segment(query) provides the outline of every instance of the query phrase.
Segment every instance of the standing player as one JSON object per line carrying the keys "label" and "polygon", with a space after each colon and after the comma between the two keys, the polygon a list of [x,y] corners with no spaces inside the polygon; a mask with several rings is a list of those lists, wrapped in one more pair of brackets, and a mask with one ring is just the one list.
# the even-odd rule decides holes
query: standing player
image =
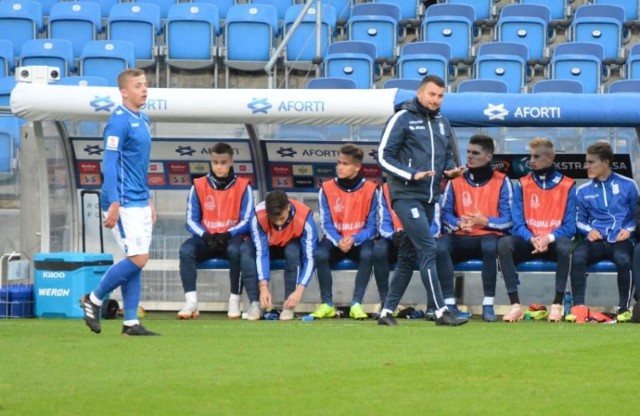
{"label": "standing player", "polygon": [[156,218],[155,210],[150,195],[147,178],[151,146],[151,138],[148,117],[139,110],[145,105],[147,97],[147,81],[143,70],[135,68],[124,70],[118,77],[118,85],[122,98],[122,104],[115,109],[105,127],[104,134],[104,147],[103,172],[104,180],[101,196],[101,205],[104,212],[103,225],[112,230],[116,240],[127,257],[109,268],[95,289],[89,294],[83,296],[80,301],[83,308],[85,324],[95,333],[101,333],[100,318],[100,311],[103,298],[117,287],[121,288],[124,305],[124,323],[121,334],[135,336],[159,335],[146,329],[139,323],[137,315],[141,289],[141,273],[149,258],[149,248],[151,241],[153,224]]}
{"label": "standing player", "polygon": [[178,319],[198,318],[199,314],[196,289],[197,263],[215,257],[225,258],[229,260],[230,296],[227,316],[231,319],[241,318],[240,301],[240,247],[249,235],[249,222],[253,208],[253,191],[247,179],[235,175],[233,168],[233,149],[228,143],[218,143],[211,148],[210,173],[203,177],[196,179],[189,193],[187,203],[186,230],[193,235],[181,245],[179,254],[180,264],[180,274],[185,294],[186,305],[178,312]]}

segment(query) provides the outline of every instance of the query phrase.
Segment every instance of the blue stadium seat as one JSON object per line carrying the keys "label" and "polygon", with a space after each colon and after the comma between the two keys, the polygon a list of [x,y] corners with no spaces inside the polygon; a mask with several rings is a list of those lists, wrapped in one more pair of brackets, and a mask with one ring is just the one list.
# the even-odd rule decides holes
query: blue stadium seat
{"label": "blue stadium seat", "polygon": [[351,79],[355,81],[358,89],[368,89],[372,88],[376,75],[375,58],[377,54],[375,44],[364,41],[340,41],[330,45],[324,61],[324,76],[329,77],[339,77]]}
{"label": "blue stadium seat", "polygon": [[[295,70],[303,70],[308,71],[320,64],[326,53],[329,44],[333,42],[335,29],[337,24],[336,12],[334,7],[323,2],[321,16],[320,45],[320,52],[318,56],[317,51],[317,31],[316,27],[317,15],[317,8],[313,4],[306,12],[292,36],[290,38],[284,50],[284,65],[288,68]],[[285,15],[283,23],[283,36],[286,36],[291,30],[292,26],[304,8],[304,5],[295,5],[288,8]],[[285,74],[286,85],[288,86],[288,70]]]}
{"label": "blue stadium seat", "polygon": [[509,93],[509,86],[506,81],[495,79],[468,79],[462,81],[459,83],[456,91],[459,93],[476,92],[499,93]]}
{"label": "blue stadium seat", "polygon": [[425,16],[421,24],[421,41],[440,42],[450,44],[452,51],[452,63],[456,64],[460,63],[471,64],[473,61],[474,52],[473,48],[475,33],[475,28],[474,23],[476,18],[475,9],[471,6],[464,4],[434,4],[427,8]]}
{"label": "blue stadium seat", "polygon": [[307,89],[356,89],[356,83],[352,79],[342,78],[338,78],[320,77],[309,80],[307,84]]}
{"label": "blue stadium seat", "polygon": [[625,77],[628,79],[640,79],[640,43],[633,45],[630,49],[629,55],[625,66]]}
{"label": "blue stadium seat", "polygon": [[7,76],[3,77],[0,77],[0,107],[4,106],[8,107],[10,104],[10,98],[11,92],[15,86],[16,82],[15,77],[11,76]]}
{"label": "blue stadium seat", "polygon": [[546,80],[541,80],[535,83],[532,88],[532,93],[563,93],[561,92],[580,94],[584,92],[584,87],[581,82],[577,80],[563,79],[544,79]]}
{"label": "blue stadium seat", "polygon": [[639,0],[590,0],[591,4],[608,5],[616,5],[622,7],[625,11],[625,27],[638,27],[638,25],[640,2]]}
{"label": "blue stadium seat", "polygon": [[615,63],[620,64],[624,63],[624,53],[623,49],[625,12],[621,6],[613,5],[594,5],[588,4],[577,7],[570,29],[570,36],[572,41],[577,42],[587,42],[600,43],[604,48],[604,63],[607,64]]}
{"label": "blue stadium seat", "polygon": [[505,81],[509,88],[510,93],[522,93],[528,77],[528,50],[527,46],[521,43],[495,42],[489,42],[481,45],[474,65],[474,78],[479,79],[495,79]]}
{"label": "blue stadium seat", "polygon": [[61,1],[62,0],[39,0],[37,1],[41,4],[42,16],[43,14],[44,23],[46,23],[46,21],[49,15],[50,15],[50,11],[53,5],[54,5]]}
{"label": "blue stadium seat", "polygon": [[69,40],[63,39],[33,39],[25,42],[23,46],[21,54],[19,58],[21,66],[26,66],[43,65],[59,68],[59,76],[64,77],[69,76],[71,72],[75,72],[75,68],[73,50],[73,45]]}
{"label": "blue stadium seat", "polygon": [[603,72],[604,47],[600,43],[580,42],[565,42],[556,46],[550,62],[550,79],[563,79],[576,80],[582,82],[584,89],[584,93],[599,93],[602,84]]}
{"label": "blue stadium seat", "polygon": [[98,3],[90,2],[59,2],[52,6],[48,24],[48,37],[56,39],[66,39],[72,42],[73,48],[74,58],[79,58],[81,52],[83,47],[86,42],[98,39],[102,29],[102,21],[101,8]]}
{"label": "blue stadium seat", "polygon": [[529,59],[535,60],[535,63],[544,63],[543,60],[549,56],[548,49],[548,45],[551,38],[551,33],[549,29],[549,25],[551,13],[548,7],[543,5],[525,4],[511,4],[502,8],[500,16],[496,26],[496,37],[498,41],[524,44],[528,47],[529,55]]}
{"label": "blue stadium seat", "polygon": [[43,29],[43,23],[42,8],[39,2],[28,0],[5,0],[0,2],[0,39],[6,39],[12,42],[14,47],[14,56],[19,56],[23,45],[27,40],[36,39]]}
{"label": "blue stadium seat", "polygon": [[165,54],[166,70],[166,86],[171,88],[171,68],[176,68],[190,70],[197,70],[214,67],[214,87],[217,87],[217,40],[220,32],[218,8],[214,5],[206,3],[179,3],[171,6],[166,20],[165,33],[166,50]]}
{"label": "blue stadium seat", "polygon": [[225,78],[225,87],[229,87],[229,68],[245,71],[262,71],[275,51],[275,47],[279,31],[277,10],[275,6],[264,4],[239,4],[231,7],[228,11],[225,25],[224,48]]}
{"label": "blue stadium seat", "polygon": [[346,26],[347,22],[351,15],[352,0],[322,0],[322,5],[330,5],[334,7],[336,11],[336,25],[340,27]]}
{"label": "blue stadium seat", "polygon": [[160,8],[154,3],[119,3],[112,6],[109,15],[107,27],[107,39],[117,41],[128,41],[133,42],[136,61],[136,66],[140,68],[154,67],[156,75],[155,84],[157,87],[159,80],[159,51],[157,47],[156,37],[160,34],[162,30]]}
{"label": "blue stadium seat", "polygon": [[636,79],[630,79],[632,80],[625,79],[621,79],[623,80],[618,80],[611,83],[608,87],[607,92],[610,93],[640,93],[640,80]]}
{"label": "blue stadium seat", "polygon": [[109,86],[117,86],[117,77],[124,69],[135,67],[136,63],[134,45],[128,41],[118,40],[97,40],[86,43],[81,54],[79,66],[79,75],[86,76],[98,76],[107,79]]}
{"label": "blue stadium seat", "polygon": [[569,4],[570,0],[519,0],[518,2],[522,4],[542,5],[547,6],[550,10],[551,16],[550,25],[553,27],[567,27],[570,23],[570,8]]}
{"label": "blue stadium seat", "polygon": [[415,27],[419,26],[420,23],[419,18],[419,10],[421,7],[419,0],[373,0],[374,4],[380,2],[394,4],[398,6],[400,10],[400,15],[399,24],[404,27],[414,26]]}
{"label": "blue stadium seat", "polygon": [[17,157],[17,149],[15,148],[13,136],[9,130],[0,127],[0,180],[5,180],[11,177],[15,174]]}
{"label": "blue stadium seat", "polygon": [[102,24],[105,27],[108,22],[108,17],[112,6],[120,2],[120,0],[77,0],[78,3],[83,3],[87,2],[96,3],[100,5]]}
{"label": "blue stadium seat", "polygon": [[351,11],[351,16],[348,22],[348,26],[349,40],[358,41],[367,41],[376,45],[377,53],[377,58],[380,64],[383,60],[393,65],[397,56],[398,34],[398,25],[400,18],[400,9],[396,4],[380,3],[361,3],[355,5]]}
{"label": "blue stadium seat", "polygon": [[468,5],[473,7],[475,11],[475,18],[474,22],[476,26],[491,26],[496,22],[493,18],[496,13],[495,10],[495,4],[498,1],[492,0],[445,0],[440,3],[459,4]]}
{"label": "blue stadium seat", "polygon": [[414,42],[406,44],[402,49],[397,64],[396,72],[398,78],[413,79],[417,79],[421,80],[425,75],[437,75],[447,82],[451,81],[453,70],[451,63],[451,48],[449,44],[440,42]]}
{"label": "blue stadium seat", "polygon": [[13,44],[8,40],[4,39],[0,39],[0,77],[4,77],[9,75],[13,72],[14,66],[14,51]]}
{"label": "blue stadium seat", "polygon": [[417,90],[422,80],[416,79],[389,79],[383,84],[383,88],[395,88],[415,91]]}
{"label": "blue stadium seat", "polygon": [[[286,13],[288,9],[296,4],[296,0],[249,0],[248,3],[259,4],[267,4],[275,6],[278,12],[278,18],[280,21],[284,20]],[[326,4],[323,0],[323,6]]]}
{"label": "blue stadium seat", "polygon": [[105,87],[109,85],[107,79],[97,76],[68,76],[60,79],[55,85],[76,86],[105,86]]}
{"label": "blue stadium seat", "polygon": [[218,8],[218,12],[221,20],[225,20],[227,18],[227,14],[230,8],[235,5],[236,1],[234,0],[192,0],[193,3],[210,3],[214,5]]}
{"label": "blue stadium seat", "polygon": [[20,130],[22,125],[26,124],[26,121],[18,117],[13,115],[4,114],[0,116],[0,128],[8,131],[13,139],[13,143],[16,150],[20,148]]}
{"label": "blue stadium seat", "polygon": [[161,19],[165,19],[167,18],[170,7],[176,4],[180,3],[180,0],[129,0],[132,2],[139,2],[155,4],[159,8],[160,12]]}

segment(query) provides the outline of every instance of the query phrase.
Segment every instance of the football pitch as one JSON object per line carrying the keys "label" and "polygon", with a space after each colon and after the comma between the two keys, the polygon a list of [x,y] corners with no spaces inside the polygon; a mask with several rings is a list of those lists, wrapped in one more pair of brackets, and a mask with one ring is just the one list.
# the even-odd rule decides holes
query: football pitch
{"label": "football pitch", "polygon": [[580,415],[635,414],[640,407],[638,366],[640,361],[640,324],[551,324],[540,321],[525,321],[516,324],[473,322],[461,327],[438,327],[426,320],[400,320],[399,327],[381,327],[373,320],[360,322],[336,319],[309,322],[231,321],[222,315],[204,313],[199,320],[177,321],[173,313],[150,313],[142,322],[148,329],[162,333],[160,337],[121,337],[121,320],[104,321],[101,335],[92,334],[81,320],[20,319],[0,321],[0,415],[423,415]]}

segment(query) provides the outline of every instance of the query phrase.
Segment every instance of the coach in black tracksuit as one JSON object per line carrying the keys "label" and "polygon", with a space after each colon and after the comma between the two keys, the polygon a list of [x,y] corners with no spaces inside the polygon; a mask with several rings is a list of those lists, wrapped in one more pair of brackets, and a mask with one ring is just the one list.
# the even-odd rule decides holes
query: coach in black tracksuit
{"label": "coach in black tracksuit", "polygon": [[399,111],[388,121],[379,146],[378,159],[383,169],[387,172],[392,206],[403,225],[405,233],[400,246],[398,261],[381,316],[378,323],[382,325],[398,325],[391,314],[397,307],[411,278],[417,254],[421,277],[431,303],[436,307],[436,325],[460,325],[466,323],[466,319],[457,318],[446,309],[436,271],[436,245],[430,229],[434,214],[434,206],[438,199],[442,175],[451,178],[461,175],[463,168],[456,168],[453,156],[450,123],[439,112],[445,89],[444,81],[436,76],[427,76],[421,81],[415,98],[404,103]]}

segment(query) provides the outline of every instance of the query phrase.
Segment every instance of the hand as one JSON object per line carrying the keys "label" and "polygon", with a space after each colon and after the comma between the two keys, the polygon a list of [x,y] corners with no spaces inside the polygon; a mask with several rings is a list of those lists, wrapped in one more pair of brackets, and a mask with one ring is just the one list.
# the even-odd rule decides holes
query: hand
{"label": "hand", "polygon": [[299,302],[300,302],[305,288],[301,285],[298,285],[294,291],[289,296],[285,301],[283,307],[286,309],[292,309],[296,307]]}
{"label": "hand", "polygon": [[401,230],[394,233],[392,237],[393,245],[397,248],[399,248],[401,244],[403,236],[404,236],[405,232]]}
{"label": "hand", "polygon": [[219,248],[223,248],[227,246],[226,245],[227,241],[231,238],[231,233],[229,232],[226,232],[222,233],[217,233],[213,234],[213,236]]}
{"label": "hand", "polygon": [[210,232],[205,231],[202,236],[202,238],[205,243],[210,250],[217,250],[217,244],[218,244],[214,234],[208,233]]}
{"label": "hand", "polygon": [[602,239],[602,236],[598,230],[594,229],[592,229],[589,233],[587,237],[588,240],[591,241],[597,241]]}
{"label": "hand", "polygon": [[355,242],[352,236],[348,236],[350,237],[345,237],[341,239],[338,243],[338,247],[342,252],[346,253],[350,251]]}
{"label": "hand", "polygon": [[149,205],[151,210],[151,218],[152,224],[155,224],[157,219],[157,215],[154,204],[153,205],[153,200],[150,199],[149,201]]}
{"label": "hand", "polygon": [[476,207],[476,212],[468,215],[463,215],[461,218],[469,224],[476,227],[481,228],[486,227],[489,222],[487,217],[485,217]]}
{"label": "hand", "polygon": [[453,179],[462,175],[466,169],[466,167],[462,166],[458,167],[457,167],[450,170],[445,170],[444,173],[445,176],[450,179]]}
{"label": "hand", "polygon": [[119,210],[120,204],[117,202],[113,202],[109,207],[106,216],[103,221],[103,225],[107,228],[110,229],[114,228],[118,221],[119,217]]}
{"label": "hand", "polygon": [[616,242],[618,242],[626,240],[629,238],[630,238],[630,232],[626,229],[622,229],[619,233],[616,238]]}
{"label": "hand", "polygon": [[421,172],[417,172],[414,176],[414,180],[417,181],[418,181],[428,178],[426,177],[430,177],[435,176],[435,171],[419,171]]}
{"label": "hand", "polygon": [[268,288],[268,285],[260,285],[260,295],[259,300],[261,305],[263,309],[268,310],[272,308],[272,301],[270,292]]}
{"label": "hand", "polygon": [[546,252],[550,243],[548,236],[543,236],[545,237],[535,237],[530,240],[533,246],[534,246],[534,251],[533,249],[532,254],[537,254]]}

